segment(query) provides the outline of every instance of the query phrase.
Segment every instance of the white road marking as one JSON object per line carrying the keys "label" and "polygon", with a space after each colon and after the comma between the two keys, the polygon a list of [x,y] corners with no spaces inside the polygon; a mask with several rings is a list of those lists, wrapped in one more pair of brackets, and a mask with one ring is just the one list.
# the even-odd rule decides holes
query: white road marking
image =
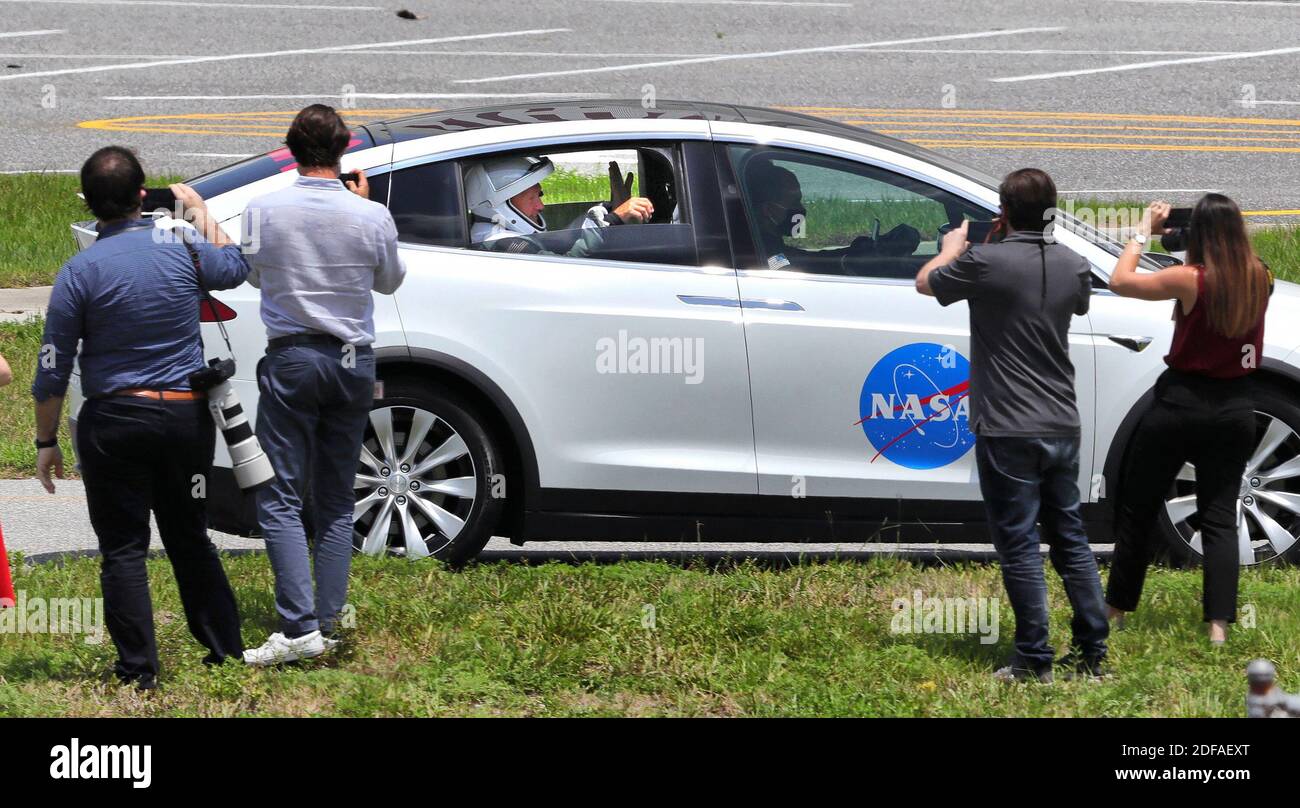
{"label": "white road marking", "polygon": [[1300,46],[1259,51],[1244,52],[1178,59],[1157,60],[1121,65],[1015,76],[994,78],[989,81],[1004,83],[1051,79],[1057,78],[1145,69],[1168,66],[1266,57],[1300,52]]}
{"label": "white road marking", "polygon": [[1098,50],[1076,49],[978,49],[974,48],[960,49],[930,49],[874,48],[848,52],[913,53],[1016,55],[1137,55],[1141,56],[1180,55],[1212,55],[1242,53],[1241,51],[1211,51],[1199,50],[1189,51],[1167,50]]}
{"label": "white road marking", "polygon": [[9,175],[50,173],[69,174],[75,174],[79,173],[79,169],[22,169],[20,170],[0,170],[0,175]]}
{"label": "white road marking", "polygon": [[606,98],[608,94],[588,93],[357,93],[347,94],[324,93],[320,94],[269,94],[247,95],[174,95],[152,96],[102,96],[101,100],[122,101],[178,101],[201,100],[296,100],[353,98],[358,99],[485,99],[496,98],[519,99],[560,98]]}
{"label": "white road marking", "polygon": [[367,43],[277,51],[162,60],[110,65],[102,65],[46,71],[28,72],[0,76],[0,81],[50,76],[148,68],[177,65],[253,59],[286,56],[318,54],[388,46],[402,46],[508,37],[528,36],[571,31],[566,28],[552,28],[481,34],[375,43]]}
{"label": "white road marking", "polygon": [[192,2],[188,0],[0,0],[0,2],[29,4],[36,3],[75,5],[115,5],[138,6],[182,6],[191,8],[202,7],[258,9],[307,10],[354,11],[383,11],[382,7],[370,6],[304,5],[281,3],[202,2]]}
{"label": "white road marking", "polygon": [[614,2],[635,3],[639,5],[652,4],[664,4],[677,5],[681,4],[708,5],[772,6],[852,8],[852,3],[820,2],[803,2],[799,0],[597,0],[598,2],[607,3]]}
{"label": "white road marking", "polygon": [[0,58],[9,59],[138,59],[142,58],[154,59],[193,58],[189,55],[171,54],[69,54],[45,53],[0,53]]}
{"label": "white road marking", "polygon": [[214,158],[229,158],[236,159],[258,156],[254,153],[204,153],[182,152],[177,154],[177,156]]}
{"label": "white road marking", "polygon": [[1300,8],[1300,5],[1293,0],[1111,0],[1111,2],[1145,3],[1160,4],[1173,4],[1178,3],[1191,4],[1245,6],[1251,5]]}
{"label": "white road marking", "polygon": [[1300,105],[1300,101],[1280,100],[1260,100],[1248,101],[1241,99],[1235,99],[1235,102],[1243,106],[1248,107],[1256,105]]}
{"label": "white road marking", "polygon": [[707,57],[715,54],[701,53],[639,53],[617,52],[610,53],[592,52],[524,51],[454,50],[357,50],[348,54],[372,54],[463,56],[500,56],[574,58],[686,58]]}
{"label": "white road marking", "polygon": [[66,30],[48,30],[39,30],[12,32],[0,32],[0,38],[12,38],[36,36],[59,34],[66,33]]}
{"label": "white road marking", "polygon": [[1020,34],[1061,31],[1065,28],[1057,26],[999,30],[886,41],[749,53],[744,53],[586,68],[457,80],[453,83],[466,84],[598,73],[727,61],[768,58],[849,50],[857,48],[881,47],[929,42],[969,39]]}

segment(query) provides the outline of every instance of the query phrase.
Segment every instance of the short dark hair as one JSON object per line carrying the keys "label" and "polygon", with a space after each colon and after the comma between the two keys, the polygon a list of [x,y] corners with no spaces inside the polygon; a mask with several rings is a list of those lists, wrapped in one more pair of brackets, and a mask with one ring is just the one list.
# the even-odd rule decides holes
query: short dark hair
{"label": "short dark hair", "polygon": [[307,168],[332,167],[338,165],[342,154],[346,151],[351,138],[351,132],[341,117],[334,108],[321,104],[312,104],[302,109],[293,120],[286,136],[285,142],[299,166]]}
{"label": "short dark hair", "polygon": [[1055,184],[1047,173],[1037,168],[1023,168],[1007,174],[999,187],[1000,202],[1004,216],[1014,230],[1042,231],[1049,222],[1049,213],[1058,205],[1058,196]]}
{"label": "short dark hair", "polygon": [[111,221],[126,218],[139,209],[141,205],[140,191],[145,184],[145,174],[137,157],[130,149],[120,146],[108,146],[95,151],[84,163],[80,172],[81,190],[87,205],[98,220]]}

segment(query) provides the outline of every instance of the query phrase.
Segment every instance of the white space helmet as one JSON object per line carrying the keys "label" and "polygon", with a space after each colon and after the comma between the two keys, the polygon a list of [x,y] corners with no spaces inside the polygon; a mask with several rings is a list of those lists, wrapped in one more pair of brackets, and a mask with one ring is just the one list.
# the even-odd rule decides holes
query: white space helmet
{"label": "white space helmet", "polygon": [[545,222],[540,213],[537,221],[533,221],[516,209],[510,202],[513,197],[539,183],[554,171],[554,164],[546,157],[517,156],[488,160],[474,166],[467,172],[465,180],[467,201],[472,212],[485,219],[489,219],[511,231],[526,234],[547,230]]}

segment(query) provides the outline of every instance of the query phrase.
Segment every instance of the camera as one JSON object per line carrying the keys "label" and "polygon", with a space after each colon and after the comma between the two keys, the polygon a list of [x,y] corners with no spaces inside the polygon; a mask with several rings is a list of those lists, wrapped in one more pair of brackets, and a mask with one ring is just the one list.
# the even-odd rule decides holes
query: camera
{"label": "camera", "polygon": [[229,381],[233,377],[236,367],[233,358],[219,359],[210,359],[207,366],[189,375],[189,382],[193,390],[207,393],[208,406],[215,423],[222,433],[232,460],[232,469],[238,486],[244,490],[254,489],[266,483],[275,476],[269,460],[260,446],[236,393]]}
{"label": "camera", "polygon": [[1161,236],[1161,246],[1170,253],[1186,251],[1192,208],[1172,208],[1164,225],[1167,232]]}

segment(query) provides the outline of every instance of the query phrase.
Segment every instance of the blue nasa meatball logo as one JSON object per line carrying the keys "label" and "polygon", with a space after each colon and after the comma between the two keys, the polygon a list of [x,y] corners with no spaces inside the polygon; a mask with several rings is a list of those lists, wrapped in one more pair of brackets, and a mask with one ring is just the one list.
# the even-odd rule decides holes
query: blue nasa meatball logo
{"label": "blue nasa meatball logo", "polygon": [[880,359],[867,375],[860,396],[858,422],[875,451],[871,463],[883,456],[893,463],[912,469],[931,469],[947,465],[959,459],[974,445],[975,437],[969,427],[969,361],[952,347],[931,343],[912,343],[893,350]]}

